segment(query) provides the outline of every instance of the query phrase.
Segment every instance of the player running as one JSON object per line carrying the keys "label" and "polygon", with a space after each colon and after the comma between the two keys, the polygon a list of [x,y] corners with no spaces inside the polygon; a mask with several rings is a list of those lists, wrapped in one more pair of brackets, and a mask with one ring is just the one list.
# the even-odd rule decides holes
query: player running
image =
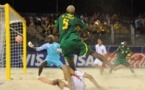
{"label": "player running", "polygon": [[84,55],[89,54],[105,63],[112,68],[113,68],[113,67],[109,61],[107,61],[107,59],[103,56],[100,54],[99,54],[90,48],[87,44],[82,41],[80,37],[78,32],[77,31],[77,26],[81,26],[79,27],[83,30],[87,30],[90,31],[95,29],[97,25],[95,23],[93,26],[89,27],[80,19],[74,15],[75,11],[75,7],[73,5],[69,5],[66,10],[66,13],[62,14],[58,19],[55,24],[54,33],[55,34],[57,30],[59,30],[60,42],[62,50],[64,57],[67,61],[70,67],[74,70],[76,70],[73,59],[74,54],[77,54],[79,56],[86,56]]}
{"label": "player running", "polygon": [[60,53],[61,51],[60,44],[56,42],[54,42],[54,36],[53,35],[49,35],[46,41],[48,41],[48,43],[46,43],[39,47],[36,47],[30,42],[29,41],[28,46],[36,50],[37,51],[41,51],[46,49],[47,50],[47,54],[48,54],[46,58],[43,63],[42,62],[39,68],[38,75],[39,78],[41,74],[44,66],[48,65],[48,66],[53,64],[54,65],[58,66],[57,67],[62,69],[64,74],[66,77],[68,81],[68,84],[71,89],[72,90],[73,90],[72,87],[71,75],[69,69],[69,67],[68,66],[63,64],[60,60]]}
{"label": "player running", "polygon": [[[103,45],[103,42],[101,38],[98,39],[98,43],[99,44],[95,45],[95,48],[96,52],[104,56],[106,56],[107,52],[105,45]],[[100,69],[100,73],[101,75],[104,74],[104,70],[105,64],[97,58],[96,58],[93,64],[94,67],[99,67]]]}
{"label": "player running", "polygon": [[[127,42],[123,42],[122,41],[121,46],[119,46],[115,52],[111,54],[113,55],[109,56],[111,57],[117,52],[118,52],[118,56],[114,63],[114,71],[115,70],[119,69],[125,66],[126,67],[128,67],[133,74],[134,72],[134,71],[126,59],[127,57],[129,59],[131,56],[130,52],[131,53],[130,49],[127,44]],[[109,73],[113,73],[112,72],[113,69],[110,69]]]}
{"label": "player running", "polygon": [[[76,90],[86,90],[86,86],[84,78],[88,78],[96,87],[98,89],[103,89],[105,88],[101,87],[91,75],[84,72],[78,71],[73,71],[70,67],[72,81],[73,85],[73,89]],[[40,77],[42,78],[38,79],[47,84],[53,85],[57,85],[61,90],[71,90],[69,89],[67,84],[61,80],[60,79],[50,80],[44,77]]]}

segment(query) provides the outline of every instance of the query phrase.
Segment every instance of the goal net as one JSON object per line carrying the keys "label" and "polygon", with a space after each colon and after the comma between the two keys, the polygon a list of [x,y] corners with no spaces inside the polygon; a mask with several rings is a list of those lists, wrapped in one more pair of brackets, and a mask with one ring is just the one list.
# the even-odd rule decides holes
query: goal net
{"label": "goal net", "polygon": [[[9,4],[4,4],[6,5],[0,5],[0,78],[4,78],[5,77],[8,80],[14,77],[12,73],[17,73],[17,71],[26,73],[26,41],[26,23],[25,19],[15,11]],[[19,35],[23,37],[23,41],[20,43],[16,42],[15,39],[15,38],[18,34]],[[3,75],[4,77],[2,77]]]}

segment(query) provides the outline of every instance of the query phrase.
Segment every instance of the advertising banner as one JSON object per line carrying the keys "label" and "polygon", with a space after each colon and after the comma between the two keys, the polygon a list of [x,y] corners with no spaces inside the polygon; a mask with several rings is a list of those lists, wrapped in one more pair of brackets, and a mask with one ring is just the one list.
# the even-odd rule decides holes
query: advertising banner
{"label": "advertising banner", "polygon": [[[27,67],[38,67],[45,59],[47,55],[46,51],[36,52],[33,50],[28,50],[27,53]],[[134,68],[144,68],[145,66],[145,53],[141,52],[145,50],[143,47],[143,49],[139,48],[134,48],[136,47],[132,48],[131,49],[135,52],[132,52],[131,57],[132,58],[127,61],[131,64],[131,66]],[[74,55],[74,60],[76,67],[92,67],[92,65],[94,61],[95,58],[89,55],[83,56],[84,57],[79,57],[76,55]],[[117,47],[107,47],[108,51],[107,56],[108,58],[111,54]],[[115,54],[109,61],[113,64],[117,57],[117,54]],[[63,58],[62,55],[60,60],[65,64],[67,64]],[[51,66],[48,67],[57,67],[53,65]]]}

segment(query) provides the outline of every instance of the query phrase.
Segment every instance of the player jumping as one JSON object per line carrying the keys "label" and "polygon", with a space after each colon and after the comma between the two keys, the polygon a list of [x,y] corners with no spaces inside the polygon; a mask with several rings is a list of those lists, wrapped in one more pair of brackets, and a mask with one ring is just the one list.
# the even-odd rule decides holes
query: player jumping
{"label": "player jumping", "polygon": [[74,54],[78,55],[79,56],[85,56],[87,54],[91,55],[96,58],[97,58],[103,62],[105,63],[112,68],[114,67],[111,64],[105,57],[91,49],[87,44],[82,41],[80,37],[78,32],[77,31],[77,26],[81,26],[79,27],[83,30],[87,30],[90,31],[95,29],[97,25],[95,23],[93,26],[89,27],[80,19],[74,15],[75,11],[75,7],[73,5],[69,5],[66,10],[66,13],[61,15],[58,19],[55,24],[55,27],[53,31],[54,35],[58,29],[59,30],[60,40],[60,42],[62,50],[64,57],[67,61],[70,67],[74,70],[76,70],[73,59]]}

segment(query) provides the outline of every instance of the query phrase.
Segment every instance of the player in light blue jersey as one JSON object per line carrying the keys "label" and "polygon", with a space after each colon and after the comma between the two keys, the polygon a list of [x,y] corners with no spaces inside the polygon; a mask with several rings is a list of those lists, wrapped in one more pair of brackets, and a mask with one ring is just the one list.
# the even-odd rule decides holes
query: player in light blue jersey
{"label": "player in light blue jersey", "polygon": [[53,64],[54,65],[60,68],[61,66],[62,68],[63,64],[60,60],[60,52],[56,52],[59,50],[61,50],[60,45],[59,43],[55,42],[51,43],[48,43],[44,44],[41,46],[40,47],[36,47],[37,52],[38,51],[41,51],[46,49],[48,54],[44,62],[45,64],[47,61],[48,66]]}
{"label": "player in light blue jersey", "polygon": [[56,42],[54,42],[54,36],[53,35],[49,35],[46,41],[48,42],[39,47],[35,47],[31,42],[28,42],[28,46],[36,50],[37,51],[47,50],[47,54],[48,54],[46,58],[43,63],[42,62],[39,68],[38,75],[39,78],[41,74],[44,66],[48,65],[48,66],[53,64],[53,65],[57,66],[57,67],[62,69],[64,73],[67,77],[67,79],[69,82],[69,86],[71,90],[72,90],[72,87],[71,74],[69,70],[69,67],[68,66],[63,64],[60,59],[60,55],[61,51],[60,44]]}

